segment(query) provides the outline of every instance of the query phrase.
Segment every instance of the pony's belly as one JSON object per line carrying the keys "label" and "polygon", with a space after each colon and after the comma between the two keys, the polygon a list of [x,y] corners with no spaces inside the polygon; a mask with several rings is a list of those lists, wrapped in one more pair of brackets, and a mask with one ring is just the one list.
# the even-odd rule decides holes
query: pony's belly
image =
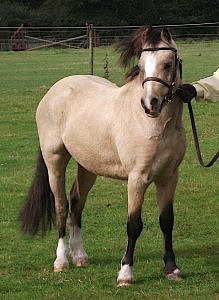
{"label": "pony's belly", "polygon": [[100,152],[94,153],[95,152],[92,153],[91,149],[77,151],[76,152],[74,148],[72,151],[69,151],[72,157],[81,165],[86,169],[91,172],[97,175],[118,179],[125,180],[129,177],[128,176],[127,172],[117,156],[109,152],[106,154]]}

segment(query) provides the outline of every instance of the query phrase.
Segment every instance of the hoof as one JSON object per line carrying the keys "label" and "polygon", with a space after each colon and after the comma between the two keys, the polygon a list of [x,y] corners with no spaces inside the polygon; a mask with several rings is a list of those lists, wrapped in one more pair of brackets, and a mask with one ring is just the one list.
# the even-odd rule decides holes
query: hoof
{"label": "hoof", "polygon": [[129,286],[133,284],[134,284],[134,282],[132,268],[130,265],[126,264],[125,265],[121,265],[121,268],[118,274],[117,281],[117,287]]}
{"label": "hoof", "polygon": [[181,281],[183,278],[181,271],[179,269],[175,269],[172,273],[166,274],[166,276],[168,280],[177,281]]}
{"label": "hoof", "polygon": [[65,263],[61,265],[54,265],[54,272],[62,272],[68,270],[69,266],[69,264],[67,263]]}
{"label": "hoof", "polygon": [[118,280],[117,283],[117,287],[120,287],[129,286],[134,284],[134,280],[132,279],[128,280]]}
{"label": "hoof", "polygon": [[76,260],[72,262],[78,267],[87,267],[89,264],[89,262],[87,258],[79,258]]}

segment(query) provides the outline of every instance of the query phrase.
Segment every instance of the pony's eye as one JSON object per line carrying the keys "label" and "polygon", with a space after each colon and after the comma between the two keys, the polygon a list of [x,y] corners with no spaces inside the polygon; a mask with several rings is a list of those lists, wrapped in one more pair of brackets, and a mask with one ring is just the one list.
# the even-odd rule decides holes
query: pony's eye
{"label": "pony's eye", "polygon": [[171,68],[172,64],[170,63],[165,63],[164,66],[164,70],[169,70]]}

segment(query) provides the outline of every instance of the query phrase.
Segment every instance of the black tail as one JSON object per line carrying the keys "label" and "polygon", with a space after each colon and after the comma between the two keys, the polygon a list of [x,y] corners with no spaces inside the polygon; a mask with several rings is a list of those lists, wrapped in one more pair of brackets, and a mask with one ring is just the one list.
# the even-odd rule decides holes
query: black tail
{"label": "black tail", "polygon": [[21,223],[21,230],[25,233],[27,233],[33,236],[37,234],[38,231],[41,231],[44,235],[48,229],[51,229],[55,210],[54,196],[50,188],[47,168],[42,155],[41,150],[39,153],[35,175],[22,209],[21,210],[19,216],[19,220]]}

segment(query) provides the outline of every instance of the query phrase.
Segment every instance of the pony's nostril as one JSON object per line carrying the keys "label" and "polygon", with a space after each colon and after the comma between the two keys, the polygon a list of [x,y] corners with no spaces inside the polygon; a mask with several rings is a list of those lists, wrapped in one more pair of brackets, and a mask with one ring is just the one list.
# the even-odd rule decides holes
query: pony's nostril
{"label": "pony's nostril", "polygon": [[151,105],[152,110],[157,110],[159,106],[159,100],[158,99],[154,97],[155,98],[152,98],[150,103]]}
{"label": "pony's nostril", "polygon": [[146,106],[144,102],[143,98],[141,98],[141,104],[143,109],[146,110]]}

